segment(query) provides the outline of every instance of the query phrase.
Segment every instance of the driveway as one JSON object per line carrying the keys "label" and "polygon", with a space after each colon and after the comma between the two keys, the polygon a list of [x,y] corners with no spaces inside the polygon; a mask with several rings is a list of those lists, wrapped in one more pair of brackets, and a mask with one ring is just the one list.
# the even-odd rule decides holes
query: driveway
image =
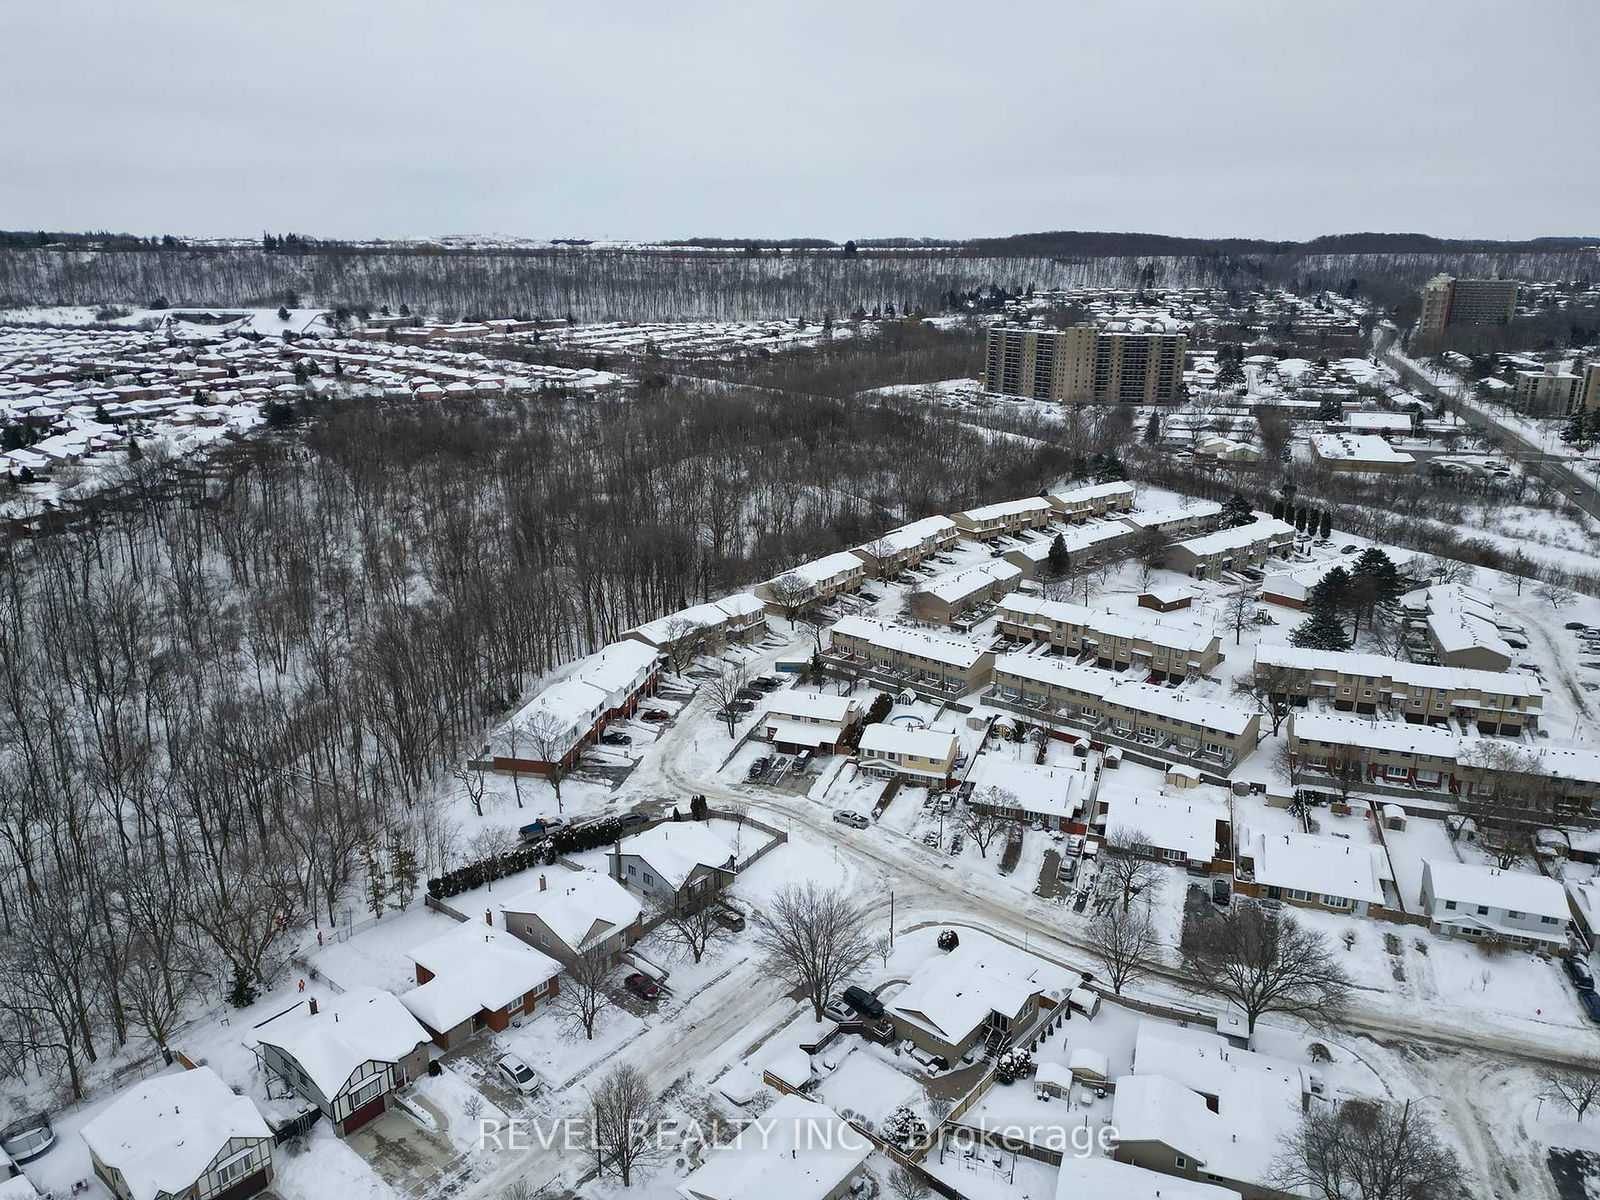
{"label": "driveway", "polygon": [[402,1111],[390,1109],[346,1138],[347,1144],[368,1163],[382,1179],[402,1195],[420,1197],[446,1190],[453,1191],[466,1180],[467,1165],[445,1134],[425,1129]]}

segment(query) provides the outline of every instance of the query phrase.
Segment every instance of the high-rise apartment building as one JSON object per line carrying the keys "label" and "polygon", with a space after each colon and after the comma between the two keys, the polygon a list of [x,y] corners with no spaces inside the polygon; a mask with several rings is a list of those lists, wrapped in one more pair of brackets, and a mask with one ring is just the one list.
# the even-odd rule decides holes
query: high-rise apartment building
{"label": "high-rise apartment building", "polygon": [[1440,336],[1447,328],[1468,325],[1506,324],[1514,315],[1518,289],[1517,281],[1494,279],[1459,279],[1442,274],[1429,280],[1422,289],[1422,307],[1416,329],[1417,336],[1426,338]]}
{"label": "high-rise apartment building", "polygon": [[1174,323],[1118,320],[1099,327],[1084,325],[1058,330],[992,326],[988,334],[985,386],[991,392],[1058,401],[1090,401],[1138,404],[1178,403],[1185,361],[1186,337]]}
{"label": "high-rise apartment building", "polygon": [[1600,362],[1591,362],[1584,369],[1583,382],[1576,399],[1575,408],[1590,410],[1600,410]]}

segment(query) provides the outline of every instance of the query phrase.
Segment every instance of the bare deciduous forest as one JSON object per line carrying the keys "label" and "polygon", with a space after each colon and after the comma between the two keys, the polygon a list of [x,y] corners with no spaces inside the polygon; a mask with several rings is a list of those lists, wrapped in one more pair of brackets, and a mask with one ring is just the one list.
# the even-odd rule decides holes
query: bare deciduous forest
{"label": "bare deciduous forest", "polygon": [[195,467],[148,457],[122,499],[70,531],[11,545],[0,604],[0,975],[0,1070],[59,1077],[77,1091],[82,1063],[119,1048],[164,1048],[193,1001],[250,994],[280,968],[296,931],[340,909],[376,858],[400,888],[461,858],[453,826],[434,810],[435,781],[542,672],[672,608],[733,589],[912,517],[1037,490],[1076,467],[1075,455],[1018,419],[981,429],[933,405],[795,397],[715,384],[653,389],[636,402],[335,403],[310,415],[306,429],[249,440]]}

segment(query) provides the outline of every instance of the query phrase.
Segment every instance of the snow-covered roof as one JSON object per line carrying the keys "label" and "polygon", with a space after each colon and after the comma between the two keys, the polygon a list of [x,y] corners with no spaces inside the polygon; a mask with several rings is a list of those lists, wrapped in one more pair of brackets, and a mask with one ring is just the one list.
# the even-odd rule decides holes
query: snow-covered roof
{"label": "snow-covered roof", "polygon": [[871,1142],[829,1107],[795,1095],[783,1095],[730,1144],[708,1150],[705,1163],[677,1185],[678,1193],[687,1200],[822,1200],[839,1193],[841,1187],[860,1168],[874,1149]]}
{"label": "snow-covered roof", "polygon": [[1280,520],[1265,516],[1253,523],[1229,528],[1178,542],[1177,546],[1198,557],[1256,546],[1282,539],[1293,539],[1294,527]]}
{"label": "snow-covered roof", "polygon": [[975,759],[965,781],[972,784],[974,797],[991,787],[1011,794],[1016,800],[1010,805],[1027,812],[1069,820],[1081,813],[1092,776],[1084,767],[1045,765],[1008,757],[1003,750],[984,753]]}
{"label": "snow-covered roof", "polygon": [[1565,923],[1571,916],[1563,885],[1556,880],[1535,873],[1441,859],[1423,859],[1424,877],[1429,883],[1431,896],[1437,901],[1454,901],[1461,904],[1522,912],[1532,915],[1554,917]]}
{"label": "snow-covered roof", "polygon": [[844,617],[832,627],[833,634],[860,638],[879,648],[916,656],[959,669],[968,669],[977,663],[987,651],[971,641],[922,629],[891,625],[871,618],[853,615]]}
{"label": "snow-covered roof", "polygon": [[1153,510],[1142,510],[1124,515],[1121,520],[1134,527],[1140,529],[1159,528],[1167,525],[1206,519],[1221,514],[1222,506],[1213,501],[1195,500],[1183,505],[1176,505]]}
{"label": "snow-covered roof", "polygon": [[638,920],[643,910],[639,900],[609,876],[591,870],[573,871],[553,869],[540,875],[540,884],[502,903],[502,911],[508,914],[535,914],[567,946],[576,951],[583,950]]}
{"label": "snow-covered roof", "polygon": [[861,571],[863,566],[861,559],[850,551],[844,551],[801,564],[790,571],[782,573],[769,583],[791,575],[812,586],[824,584],[838,577]]}
{"label": "snow-covered roof", "polygon": [[1013,1019],[1033,994],[1066,992],[1075,980],[1076,974],[1011,946],[987,939],[969,938],[948,954],[937,955],[921,964],[913,973],[907,985],[886,1004],[897,1015],[927,1027],[949,1044],[958,1043],[987,1019],[992,1011]]}
{"label": "snow-covered roof", "polygon": [[1413,426],[1411,414],[1383,411],[1377,412],[1351,412],[1345,419],[1348,426],[1355,431],[1375,431],[1379,430],[1409,432]]}
{"label": "snow-covered roof", "polygon": [[1257,664],[1309,672],[1330,668],[1344,674],[1390,680],[1397,684],[1455,691],[1475,691],[1490,694],[1528,698],[1542,696],[1542,690],[1535,679],[1523,673],[1437,666],[1372,654],[1317,650],[1281,644],[1262,643],[1257,646],[1255,660]]}
{"label": "snow-covered roof", "polygon": [[1077,504],[1090,502],[1096,499],[1127,495],[1131,496],[1134,492],[1134,484],[1124,481],[1119,481],[1086,486],[1062,492],[1051,493],[1049,498],[1066,507],[1071,507]]}
{"label": "snow-covered roof", "polygon": [[580,663],[574,676],[612,696],[628,693],[637,688],[652,672],[661,659],[655,648],[630,639],[612,643]]}
{"label": "snow-covered roof", "polygon": [[505,931],[474,921],[458,924],[444,934],[412,950],[412,960],[434,977],[399,997],[409,1012],[432,1030],[443,1033],[483,1011],[496,1011],[518,1002],[526,993],[539,990],[561,971],[562,965]]}
{"label": "snow-covered roof", "polygon": [[859,750],[863,758],[891,754],[912,755],[939,761],[946,761],[954,757],[956,746],[955,736],[948,732],[926,729],[908,728],[887,722],[881,722],[867,726],[860,739]]}
{"label": "snow-covered roof", "polygon": [[668,821],[621,840],[619,854],[637,856],[650,865],[654,873],[675,889],[681,888],[699,867],[722,869],[730,867],[735,857],[734,849],[702,823],[691,821]]}
{"label": "snow-covered roof", "polygon": [[208,1065],[194,1069],[148,1079],[123,1091],[81,1129],[81,1137],[100,1161],[120,1171],[134,1200],[152,1200],[160,1194],[178,1196],[194,1185],[231,1139],[268,1139],[272,1134],[251,1099],[235,1095]]}
{"label": "snow-covered roof", "polygon": [[996,672],[1077,691],[1133,712],[1159,716],[1192,724],[1204,730],[1238,736],[1246,732],[1258,717],[1247,709],[1215,697],[1129,680],[1114,672],[1073,663],[1060,656],[1013,652],[996,657]]}
{"label": "snow-covered roof", "polygon": [[1070,526],[1048,537],[1042,536],[1022,545],[1007,547],[1005,557],[1022,556],[1037,564],[1047,559],[1056,536],[1060,538],[1069,555],[1082,552],[1102,543],[1130,537],[1134,531],[1121,520],[1098,520]]}
{"label": "snow-covered roof", "polygon": [[677,611],[638,626],[628,632],[656,646],[662,646],[676,638],[681,638],[694,631],[718,628],[728,620],[730,614],[718,604],[705,603]]}
{"label": "snow-covered roof", "polygon": [[1119,789],[1107,790],[1103,781],[1101,799],[1105,806],[1103,825],[1108,832],[1124,828],[1142,833],[1154,849],[1181,851],[1190,860],[1208,862],[1216,856],[1218,841],[1217,825],[1230,819],[1226,803],[1199,795],[1189,788],[1179,797],[1143,794]]}
{"label": "snow-covered roof", "polygon": [[1033,624],[1028,618],[1034,618],[1045,627],[1052,623],[1081,626],[1110,638],[1142,639],[1164,647],[1189,651],[1205,651],[1217,637],[1213,630],[1195,622],[1165,620],[1149,615],[1147,610],[1131,613],[1116,613],[1070,602],[1056,601],[1025,595],[1007,596],[997,604],[1000,617],[1015,617],[1020,623]]}
{"label": "snow-covered roof", "polygon": [[1255,882],[1263,885],[1297,890],[1380,906],[1384,904],[1383,879],[1392,878],[1383,849],[1371,843],[1296,832],[1268,832],[1248,831],[1242,841],[1253,857]]}
{"label": "snow-covered roof", "polygon": [[292,1057],[321,1092],[328,1098],[336,1096],[359,1066],[370,1060],[395,1063],[430,1037],[394,995],[370,986],[352,988],[320,1003],[318,1013],[302,1010],[278,1017],[254,1032],[259,1043],[276,1046]]}
{"label": "snow-covered roof", "polygon": [[724,598],[715,602],[715,606],[731,618],[747,617],[764,612],[764,605],[759,598],[748,592],[741,592]]}
{"label": "snow-covered roof", "polygon": [[[1280,596],[1304,601],[1311,589],[1336,567],[1349,572],[1355,559],[1341,557],[1322,560],[1288,569],[1268,572],[1263,581],[1263,594],[1267,596]],[[1414,557],[1410,552],[1385,547],[1383,551],[1397,568],[1406,566]]]}
{"label": "snow-covered roof", "polygon": [[891,530],[877,538],[862,544],[859,549],[866,551],[880,549],[887,553],[892,554],[919,548],[930,539],[948,536],[958,531],[958,526],[947,516],[933,516],[909,523]]}
{"label": "snow-covered roof", "polygon": [[1349,715],[1300,711],[1291,714],[1291,734],[1300,739],[1326,743],[1332,746],[1351,746],[1394,753],[1414,754],[1453,759],[1460,745],[1461,737],[1446,727],[1382,719],[1377,720]]}
{"label": "snow-covered roof", "polygon": [[978,592],[991,588],[997,583],[1013,582],[1020,579],[1022,570],[1012,563],[998,560],[960,570],[939,575],[921,590],[949,604],[957,603]]}
{"label": "snow-covered roof", "polygon": [[852,698],[796,689],[773,693],[768,700],[767,712],[770,717],[807,719],[840,726],[860,708],[858,702]]}
{"label": "snow-covered roof", "polygon": [[1159,1172],[1106,1157],[1084,1156],[1069,1153],[1063,1157],[1056,1180],[1055,1200],[1238,1200],[1239,1192],[1218,1185]]}
{"label": "snow-covered roof", "polygon": [[964,519],[975,524],[982,524],[986,522],[1043,511],[1052,511],[1053,507],[1046,498],[1034,496],[982,506],[953,514],[956,519]]}

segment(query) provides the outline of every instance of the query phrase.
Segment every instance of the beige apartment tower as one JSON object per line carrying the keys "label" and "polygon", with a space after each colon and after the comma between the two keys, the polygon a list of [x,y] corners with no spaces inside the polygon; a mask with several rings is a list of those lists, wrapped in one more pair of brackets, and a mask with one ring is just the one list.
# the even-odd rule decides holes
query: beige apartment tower
{"label": "beige apartment tower", "polygon": [[988,332],[985,387],[990,392],[1055,401],[1091,401],[1138,404],[1171,404],[1179,402],[1186,351],[1186,335],[1169,329],[1154,330],[1118,321],[1102,328],[1086,325],[1057,330],[994,326]]}
{"label": "beige apartment tower", "polygon": [[1514,315],[1518,289],[1516,280],[1459,279],[1442,274],[1429,280],[1422,289],[1422,307],[1416,330],[1417,336],[1425,338],[1438,337],[1451,327],[1474,325],[1505,325]]}

